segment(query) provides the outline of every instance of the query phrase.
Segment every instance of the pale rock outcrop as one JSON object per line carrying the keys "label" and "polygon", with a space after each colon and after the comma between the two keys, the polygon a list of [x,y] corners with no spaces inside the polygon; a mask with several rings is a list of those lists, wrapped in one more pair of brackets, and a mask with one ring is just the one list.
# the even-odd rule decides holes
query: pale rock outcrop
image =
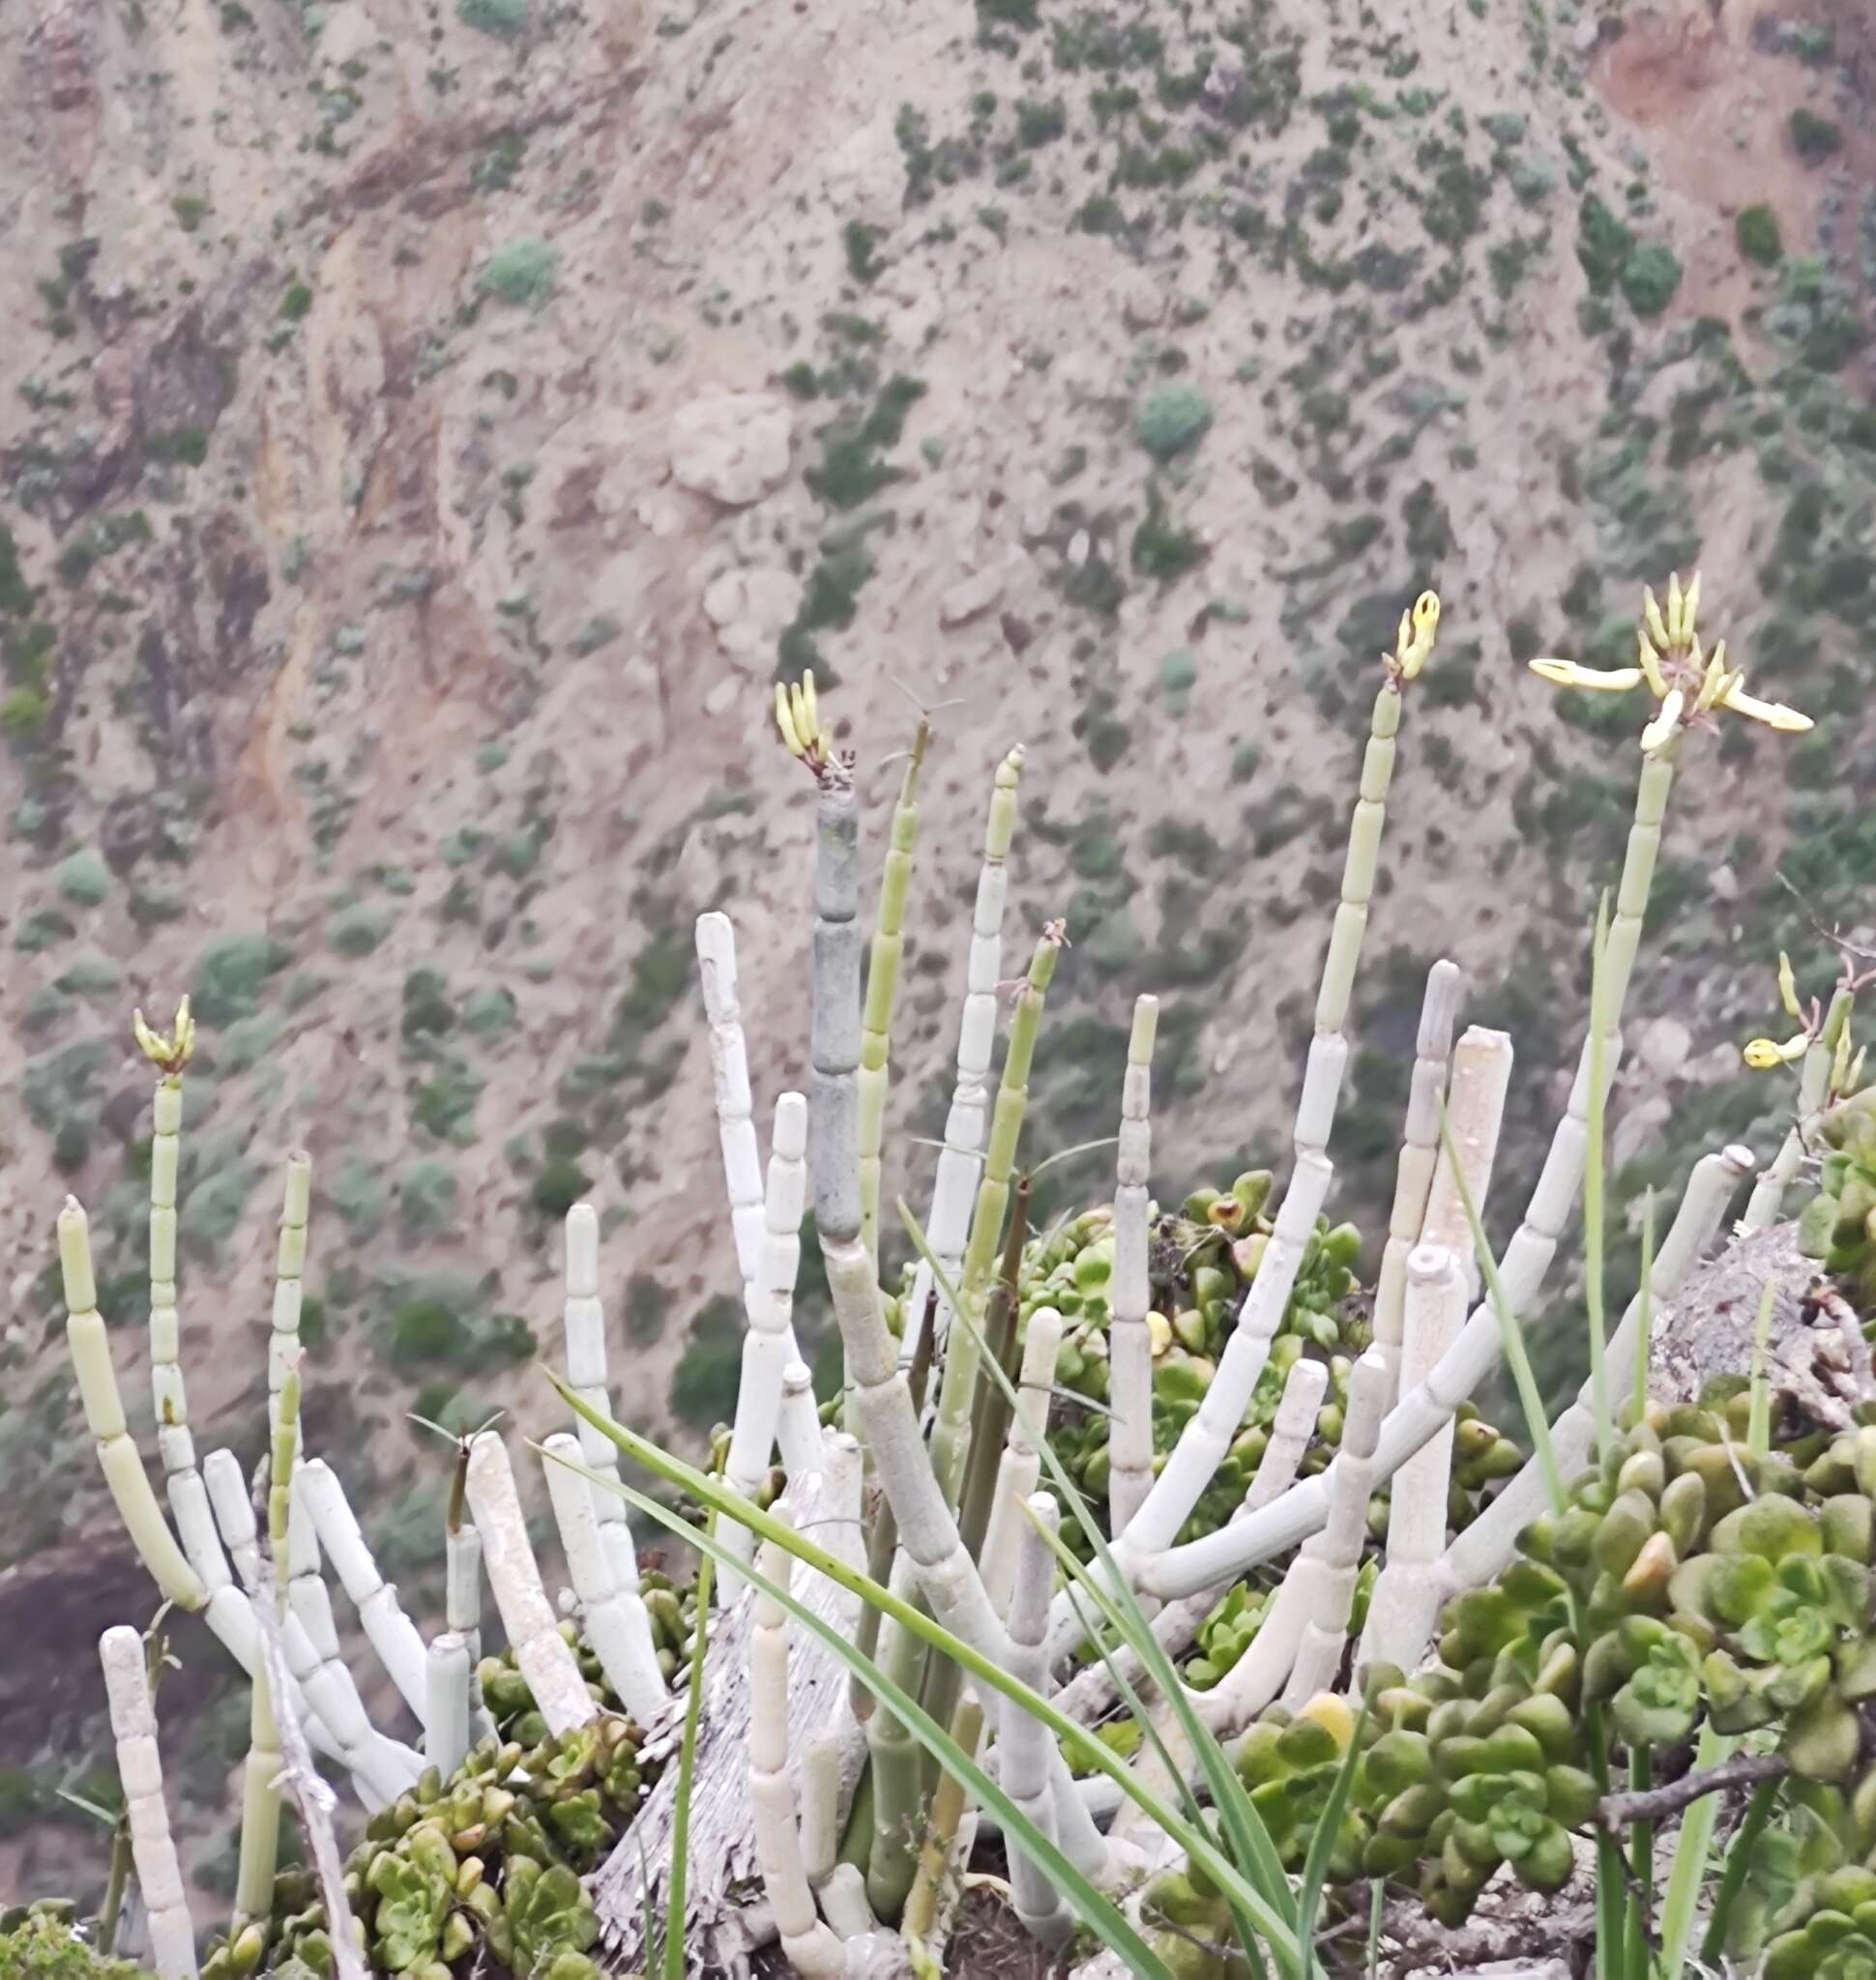
{"label": "pale rock outcrop", "polygon": [[680,486],[734,507],[747,506],[774,491],[788,476],[790,465],[791,415],[785,401],[768,393],[725,391],[708,393],[680,408],[672,422],[671,472]]}

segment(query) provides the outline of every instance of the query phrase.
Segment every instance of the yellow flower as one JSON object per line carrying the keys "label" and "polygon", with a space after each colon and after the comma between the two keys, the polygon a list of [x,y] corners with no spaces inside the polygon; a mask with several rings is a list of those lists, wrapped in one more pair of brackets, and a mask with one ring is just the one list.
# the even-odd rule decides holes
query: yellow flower
{"label": "yellow flower", "polygon": [[149,1026],[140,1007],[133,1011],[133,1034],[138,1047],[151,1062],[171,1077],[180,1073],[192,1054],[197,1027],[191,1013],[190,999],[186,996],[180,1001],[173,1031],[166,1034],[156,1032]]}
{"label": "yellow flower", "polygon": [[1704,653],[1696,628],[1701,580],[1697,572],[1684,592],[1677,572],[1670,575],[1665,611],[1651,590],[1645,589],[1637,630],[1637,665],[1629,668],[1593,669],[1555,657],[1532,660],[1532,669],[1554,685],[1624,693],[1644,683],[1659,706],[1641,735],[1644,753],[1655,754],[1668,747],[1684,729],[1721,709],[1788,734],[1811,729],[1811,718],[1793,709],[1746,693],[1743,670],[1728,667],[1724,640],[1717,643],[1710,655]]}
{"label": "yellow flower", "polygon": [[1158,1358],[1167,1351],[1172,1341],[1172,1331],[1170,1323],[1164,1314],[1157,1310],[1150,1310],[1146,1317],[1149,1333],[1152,1357]]}
{"label": "yellow flower", "polygon": [[1437,631],[1441,608],[1437,593],[1427,589],[1418,597],[1410,611],[1402,611],[1398,626],[1395,651],[1387,662],[1397,681],[1411,681],[1417,677],[1432,651]]}
{"label": "yellow flower", "polygon": [[1808,1049],[1810,1038],[1808,1033],[1802,1033],[1781,1043],[1767,1037],[1760,1037],[1750,1040],[1744,1049],[1744,1058],[1746,1064],[1754,1069],[1765,1070],[1795,1062]]}
{"label": "yellow flower", "polygon": [[783,743],[792,754],[817,772],[825,768],[833,757],[831,739],[821,728],[812,670],[806,671],[801,682],[792,685],[777,683],[775,690],[775,720]]}

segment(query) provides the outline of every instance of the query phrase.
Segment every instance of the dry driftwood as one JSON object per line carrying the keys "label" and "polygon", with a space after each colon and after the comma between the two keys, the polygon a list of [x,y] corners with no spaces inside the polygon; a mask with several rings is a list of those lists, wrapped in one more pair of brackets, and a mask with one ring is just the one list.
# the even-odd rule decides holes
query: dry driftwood
{"label": "dry driftwood", "polygon": [[1807,1420],[1822,1429],[1850,1429],[1855,1406],[1876,1394],[1869,1351],[1854,1322],[1839,1325],[1843,1307],[1827,1293],[1820,1300],[1818,1266],[1798,1251],[1795,1225],[1786,1224],[1735,1240],[1692,1272],[1682,1294],[1656,1321],[1650,1341],[1655,1393],[1667,1401],[1691,1401],[1717,1376],[1748,1377],[1752,1369],[1754,1333],[1764,1287],[1770,1280],[1775,1287],[1766,1358],[1769,1382],[1790,1426]]}
{"label": "dry driftwood", "polygon": [[[690,1811],[685,1937],[688,1972],[746,1973],[752,1955],[777,1936],[760,1880],[749,1813],[748,1649],[754,1604],[747,1590],[727,1615],[713,1614],[705,1666],[705,1684]],[[671,1763],[592,1884],[608,1964],[616,1972],[633,1973],[647,1965],[646,1925],[665,1918],[677,1770]],[[794,1633],[790,1676],[790,1742],[794,1752],[847,1719],[845,1669],[798,1626]],[[793,1592],[815,1613],[851,1635],[853,1599],[817,1573],[802,1572]],[[835,1552],[846,1551],[828,1526],[818,1476],[793,1510],[803,1532]],[[865,1754],[859,1734],[843,1771],[843,1804]],[[667,1734],[674,1754],[679,1733]]]}
{"label": "dry driftwood", "polygon": [[[1786,1417],[1832,1428],[1849,1428],[1855,1404],[1876,1395],[1876,1370],[1859,1330],[1840,1325],[1832,1299],[1815,1297],[1817,1267],[1797,1249],[1795,1226],[1788,1224],[1734,1240],[1691,1274],[1681,1296],[1656,1317],[1651,1342],[1655,1393],[1668,1400],[1692,1400],[1714,1377],[1749,1375],[1759,1303],[1768,1279],[1775,1286],[1766,1356],[1773,1392]],[[747,1599],[714,1624],[692,1809],[687,1937],[691,1970],[741,1974],[776,1935],[761,1889],[747,1815],[747,1646],[751,1606]],[[1521,1906],[1513,1895],[1503,1907],[1434,1947],[1390,1907],[1389,1943],[1396,1973],[1422,1970],[1428,1954],[1472,1975],[1568,1972],[1552,1956],[1590,1929],[1587,1907]],[[645,1921],[663,1914],[675,1768],[665,1776],[594,1883],[609,1963],[616,1971],[632,1972],[645,1961]],[[791,1740],[799,1746],[844,1715],[845,1672],[797,1631],[790,1701]],[[816,1575],[800,1579],[797,1589],[823,1616],[838,1621],[848,1599]],[[1077,1967],[1077,1980],[1120,1971],[1108,1955]],[[848,1764],[856,1771],[865,1748],[856,1746]],[[817,1517],[811,1504],[802,1509],[804,1525]]]}

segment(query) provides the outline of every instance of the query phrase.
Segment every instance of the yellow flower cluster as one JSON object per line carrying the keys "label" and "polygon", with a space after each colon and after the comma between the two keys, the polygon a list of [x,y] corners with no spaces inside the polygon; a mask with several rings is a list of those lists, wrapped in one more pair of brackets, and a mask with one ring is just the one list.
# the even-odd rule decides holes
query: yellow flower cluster
{"label": "yellow flower cluster", "polygon": [[167,1076],[174,1077],[183,1070],[193,1051],[196,1034],[196,1024],[191,1012],[190,1000],[186,995],[180,1002],[173,1030],[168,1034],[158,1033],[149,1026],[140,1007],[133,1012],[133,1032],[136,1042],[144,1055]]}
{"label": "yellow flower cluster", "polygon": [[1387,657],[1388,670],[1396,682],[1406,682],[1416,678],[1432,652],[1442,608],[1437,594],[1428,589],[1418,597],[1410,611],[1403,610],[1399,623],[1394,653]]}
{"label": "yellow flower cluster", "polygon": [[[1744,1063],[1753,1069],[1768,1070],[1800,1061],[1824,1033],[1825,1020],[1821,1005],[1814,1000],[1808,1012],[1800,1000],[1789,955],[1779,952],[1778,980],[1781,1005],[1800,1028],[1792,1036],[1781,1041],[1765,1036],[1751,1038],[1744,1048]],[[1838,1028],[1827,1090],[1828,1095],[1840,1095],[1860,1090],[1867,1047],[1854,1051],[1847,1014]]]}
{"label": "yellow flower cluster", "polygon": [[1696,625],[1701,580],[1697,571],[1684,592],[1677,572],[1670,576],[1665,612],[1651,590],[1644,590],[1642,618],[1637,626],[1637,666],[1596,670],[1563,658],[1541,657],[1531,661],[1532,670],[1553,684],[1612,693],[1627,692],[1645,683],[1659,706],[1640,738],[1644,754],[1656,754],[1687,725],[1716,710],[1726,710],[1783,732],[1799,734],[1813,727],[1811,718],[1782,704],[1761,700],[1745,691],[1744,670],[1729,667],[1724,639],[1716,643],[1710,655],[1703,653]]}

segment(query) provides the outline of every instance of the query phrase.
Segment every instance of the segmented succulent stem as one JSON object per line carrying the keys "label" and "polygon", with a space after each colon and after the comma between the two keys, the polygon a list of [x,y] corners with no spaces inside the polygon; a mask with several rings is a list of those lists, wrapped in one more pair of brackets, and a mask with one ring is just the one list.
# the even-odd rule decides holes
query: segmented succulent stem
{"label": "segmented succulent stem", "polygon": [[[1060,950],[1061,931],[1052,925],[1037,943],[1026,980],[1017,995],[957,1292],[973,1329],[981,1337],[984,1306],[1003,1235],[1018,1141],[1027,1105],[1029,1076],[1045,1000]],[[962,1486],[970,1422],[981,1364],[979,1342],[967,1328],[947,1334],[937,1417],[931,1440],[931,1463],[948,1504],[956,1505]]]}
{"label": "segmented succulent stem", "polygon": [[424,1719],[424,1757],[446,1782],[454,1774],[469,1751],[472,1668],[468,1643],[460,1632],[445,1629],[429,1641],[426,1653],[427,1687]]}
{"label": "segmented succulent stem", "polygon": [[[727,1483],[751,1501],[769,1468],[776,1445],[786,1366],[799,1360],[791,1331],[792,1303],[800,1258],[800,1235],[806,1186],[807,1104],[800,1093],[787,1092],[777,1101],[765,1197],[765,1220],[755,1278],[749,1292],[734,1421],[725,1469]],[[750,1529],[724,1520],[718,1536],[728,1550],[746,1560],[754,1548]],[[723,1604],[733,1603],[744,1583],[727,1565],[720,1573]]]}
{"label": "segmented succulent stem", "polygon": [[1036,1492],[1041,1470],[1041,1445],[1045,1433],[1063,1329],[1062,1318],[1053,1307],[1038,1307],[1031,1313],[1025,1328],[1016,1405],[1001,1455],[989,1526],[978,1557],[990,1600],[1000,1615],[1006,1613],[1013,1584],[1016,1545],[1024,1518],[1021,1503]]}
{"label": "segmented succulent stem", "polygon": [[[1028,1227],[1029,1178],[1018,1180],[1007,1233],[1002,1265],[984,1315],[984,1344],[1004,1382],[980,1381],[974,1403],[959,1518],[960,1542],[971,1558],[982,1565],[1011,1413],[1010,1391],[1017,1379],[1017,1282]],[[960,1673],[949,1659],[930,1657],[926,1662],[920,1703],[934,1721],[942,1726],[953,1720],[960,1688]],[[934,1757],[922,1761],[927,1792],[937,1792],[942,1779]]]}
{"label": "segmented succulent stem", "polygon": [[747,1288],[754,1280],[762,1224],[762,1183],[750,1081],[739,999],[734,927],[725,914],[711,911],[697,917],[695,940],[709,1036],[715,1101],[734,1240],[741,1276]]}
{"label": "segmented succulent stem", "polygon": [[[1715,1242],[1727,1206],[1744,1176],[1752,1172],[1753,1156],[1746,1147],[1735,1144],[1703,1156],[1693,1166],[1677,1210],[1652,1263],[1646,1301],[1640,1290],[1628,1304],[1610,1342],[1609,1356],[1614,1367],[1634,1356],[1644,1310],[1661,1314],[1674,1299],[1690,1271]],[[1489,1579],[1511,1559],[1517,1533],[1547,1507],[1547,1487],[1535,1457],[1507,1483],[1483,1513],[1453,1540],[1436,1570],[1437,1599],[1441,1601]],[[1577,1397],[1551,1425],[1551,1441],[1559,1470],[1568,1478],[1588,1463],[1595,1433],[1593,1385],[1586,1380]]]}
{"label": "segmented succulent stem", "polygon": [[105,1630],[99,1643],[132,1857],[145,1910],[151,1960],[161,1980],[194,1980],[197,1973],[194,1932],[164,1799],[155,1714],[142,1640],[134,1629],[121,1625]]}
{"label": "segmented succulent stem", "polygon": [[[925,1230],[932,1250],[953,1286],[957,1282],[980,1174],[1002,964],[1002,928],[1007,893],[1007,860],[1015,824],[1017,789],[1024,754],[1019,744],[1006,756],[996,771],[985,827],[982,859],[974,905],[954,1082]],[[930,1266],[922,1259],[915,1273],[902,1340],[901,1355],[908,1363],[917,1350],[935,1284]],[[949,1328],[950,1311],[941,1295],[935,1323],[941,1339]]]}
{"label": "segmented succulent stem", "polygon": [[[809,1980],[838,1980],[846,1965],[840,1941],[818,1914],[806,1869],[789,1768],[788,1718],[789,1616],[774,1597],[758,1589],[748,1648],[750,1694],[748,1750],[750,1766],[749,1787],[757,1858],[784,1954],[791,1966]],[[766,1541],[761,1552],[760,1569],[765,1578],[784,1590],[790,1586],[793,1558],[774,1541]]]}
{"label": "segmented succulent stem", "polygon": [[[1327,1513],[1334,1466],[1252,1518],[1173,1549],[1152,1563],[1140,1583],[1145,1591],[1166,1599],[1243,1572],[1294,1547],[1321,1527]],[[1550,1267],[1582,1183],[1586,1154],[1590,1049],[1586,1038],[1565,1116],[1559,1122],[1526,1212],[1501,1262],[1500,1278],[1513,1312],[1529,1308]],[[1674,742],[1645,759],[1604,955],[1606,1021],[1601,1071],[1605,1085],[1614,1081],[1621,1055],[1620,1024],[1659,846],[1664,806],[1672,785]],[[1501,1353],[1497,1319],[1488,1300],[1476,1306],[1457,1338],[1422,1383],[1401,1398],[1383,1425],[1375,1460],[1376,1480],[1390,1478],[1451,1416],[1495,1364]],[[1071,1616],[1051,1641],[1066,1655],[1074,1642]]]}
{"label": "segmented succulent stem", "polygon": [[302,1464],[293,1485],[302,1495],[318,1539],[361,1622],[369,1645],[408,1707],[422,1723],[427,1692],[426,1652],[421,1636],[400,1607],[396,1587],[382,1577],[337,1476],[323,1460],[315,1459]]}
{"label": "segmented succulent stem", "polygon": [[[305,1694],[300,1715],[310,1744],[346,1765],[366,1810],[374,1810],[411,1787],[422,1771],[422,1758],[412,1749],[373,1730],[339,1646],[324,1584],[316,1570],[288,1582],[288,1611],[281,1626],[282,1652],[292,1677]],[[258,1535],[252,1504],[238,1462],[228,1450],[216,1450],[204,1459],[204,1479],[218,1527],[246,1587],[261,1578]],[[304,1502],[307,1464],[294,1468],[292,1491],[300,1515],[289,1517],[289,1552],[294,1532],[310,1524]],[[243,1600],[251,1635],[245,1646],[252,1666],[236,1650],[245,1670],[258,1667],[260,1648],[253,1616]]]}
{"label": "segmented succulent stem", "polygon": [[[926,1825],[925,1782],[922,1749],[902,1719],[878,1701],[864,1721],[872,1785],[872,1836],[865,1876],[867,1901],[875,1913],[886,1920],[901,1916],[918,1878],[919,1838]],[[926,1667],[926,1652],[922,1641],[895,1619],[889,1619],[879,1630],[878,1665],[899,1689],[916,1697]],[[894,1562],[890,1587],[900,1599],[923,1606],[913,1562],[902,1553]]]}
{"label": "segmented succulent stem", "polygon": [[[571,1206],[565,1220],[565,1291],[563,1327],[569,1382],[582,1401],[609,1415],[611,1411],[603,1310],[599,1295],[599,1220],[590,1203]],[[573,1423],[586,1468],[600,1477],[589,1486],[613,1583],[621,1589],[636,1589],[638,1583],[636,1551],[623,1498],[615,1486],[619,1475],[617,1449],[577,1414]],[[472,1561],[465,1553],[463,1568],[472,1606],[480,1549]],[[452,1620],[452,1626],[475,1634],[478,1620],[471,1606],[464,1620]]]}
{"label": "segmented succulent stem", "polygon": [[[971,1546],[994,1608],[1007,1620],[1016,1568],[1017,1551],[1029,1517],[1023,1505],[1036,1491],[1063,1324],[1055,1308],[1041,1307],[1032,1312],[1025,1330],[1016,1401],[999,1458],[987,1529],[980,1546]],[[906,1905],[904,1930],[931,1949],[944,1894],[954,1886],[952,1869],[968,1849],[969,1825],[964,1822],[965,1799],[960,1784],[947,1772],[937,1783],[913,1889]],[[968,1695],[954,1709],[950,1731],[956,1742],[974,1755],[986,1728],[980,1701]],[[972,1536],[967,1523],[964,1536],[969,1547]]]}
{"label": "segmented succulent stem", "polygon": [[1342,880],[1316,1004],[1314,1027],[1294,1132],[1299,1156],[1327,1150],[1348,1055],[1345,1026],[1369,912],[1395,755],[1402,698],[1399,682],[1391,674],[1377,693],[1363,761],[1357,803],[1352,814]]}
{"label": "segmented succulent stem", "polygon": [[1150,1296],[1148,1255],[1151,1151],[1151,1065],[1158,1021],[1158,1000],[1144,995],[1135,1002],[1124,1083],[1114,1202],[1114,1250],[1108,1336],[1111,1422],[1110,1436],[1109,1510],[1112,1534],[1120,1536],[1152,1487],[1152,1347],[1147,1318]]}
{"label": "segmented succulent stem", "polygon": [[[1445,1549],[1451,1429],[1450,1425],[1402,1467],[1394,1479],[1390,1504],[1386,1562],[1372,1591],[1356,1667],[1358,1676],[1378,1664],[1393,1664],[1406,1671],[1419,1667],[1442,1601],[1433,1586],[1432,1567]],[[1414,1247],[1407,1264],[1402,1381],[1417,1383],[1456,1336],[1466,1315],[1467,1290],[1461,1255],[1447,1245],[1429,1241]],[[1440,1460],[1436,1469],[1426,1465],[1429,1457]]]}
{"label": "segmented succulent stem", "polygon": [[790,1480],[804,1479],[824,1468],[826,1459],[818,1409],[813,1393],[811,1370],[801,1360],[790,1360],[783,1369],[781,1397],[776,1438],[780,1462]]}
{"label": "segmented succulent stem", "polygon": [[1373,1342],[1390,1370],[1390,1406],[1399,1385],[1407,1256],[1419,1241],[1434,1173],[1440,1154],[1440,1107],[1447,1084],[1453,1031],[1464,987],[1464,975],[1456,964],[1442,958],[1429,971],[1419,1022],[1402,1143],[1397,1159],[1395,1184],[1374,1302]]}
{"label": "segmented succulent stem", "polygon": [[182,1086],[180,1073],[168,1074],[157,1082],[153,1109],[149,1229],[150,1324],[152,1396],[160,1454],[166,1477],[196,1469],[189,1426],[185,1386],[179,1356],[176,1189],[179,1166]]}
{"label": "segmented succulent stem", "polygon": [[97,1309],[96,1286],[85,1213],[74,1198],[68,1197],[57,1223],[66,1307],[68,1349],[86,1419],[107,1485],[132,1545],[165,1599],[193,1614],[208,1607],[209,1590],[177,1543],[162,1517],[137,1451],[128,1433],[103,1322]]}
{"label": "segmented succulent stem", "polygon": [[[919,1851],[916,1875],[901,1916],[901,1936],[914,1950],[915,1970],[927,1962],[941,1966],[946,1915],[956,1881],[952,1873],[958,1858],[967,1852],[976,1823],[969,1817],[965,1790],[954,1774],[942,1771],[932,1792],[923,1844]],[[949,1730],[951,1738],[974,1759],[978,1757],[985,1729],[984,1712],[975,1696],[968,1696],[955,1706]]]}
{"label": "segmented succulent stem", "polygon": [[[1049,1689],[1045,1642],[1055,1561],[1044,1535],[1054,1532],[1060,1518],[1054,1497],[1039,1492],[1023,1501],[1024,1517],[1019,1520],[1010,1618],[1011,1674],[1044,1693]],[[998,1720],[1001,1785],[1013,1803],[1045,1836],[1054,1841],[1056,1810],[1051,1754],[1054,1741],[1042,1722],[1007,1701]],[[1072,1921],[1053,1884],[1025,1852],[1011,1849],[1010,1866],[1012,1905],[1027,1930],[1045,1943],[1059,1946],[1072,1934]]]}
{"label": "segmented succulent stem", "polygon": [[[1303,1458],[1315,1434],[1331,1372],[1325,1362],[1304,1357],[1294,1362],[1288,1372],[1265,1450],[1244,1498],[1230,1517],[1236,1523],[1277,1499],[1292,1486]],[[1137,1686],[1144,1668],[1135,1652],[1121,1645],[1104,1661],[1094,1662],[1064,1686],[1056,1701],[1061,1710],[1080,1723],[1093,1724],[1118,1702],[1116,1673]],[[1155,1639],[1168,1655],[1177,1656],[1190,1646],[1206,1617],[1231,1588],[1228,1580],[1164,1605],[1151,1620]]]}
{"label": "segmented succulent stem", "polygon": [[582,1629],[610,1686],[634,1720],[647,1731],[659,1728],[670,1709],[670,1696],[657,1661],[657,1646],[651,1621],[635,1579],[630,1587],[620,1588],[582,1460],[579,1439],[564,1431],[548,1437],[542,1444],[546,1480],[569,1571],[579,1605]]}
{"label": "segmented succulent stem", "polygon": [[[244,1797],[234,1901],[234,1931],[237,1935],[245,1923],[265,1919],[272,1907],[274,1879],[278,1868],[281,1799],[282,1754],[265,1661],[260,1660],[251,1674],[250,1742],[244,1768]],[[277,1574],[285,1560],[288,1539],[289,1508],[298,1444],[300,1383],[296,1364],[288,1360],[278,1390],[269,1396],[273,1414],[268,1495],[268,1538]],[[276,1581],[277,1616],[284,1613],[284,1582]]]}
{"label": "segmented succulent stem", "polygon": [[1343,1659],[1365,1530],[1377,1437],[1386,1403],[1387,1378],[1385,1363],[1369,1352],[1358,1360],[1350,1379],[1341,1451],[1344,1460],[1326,1528],[1304,1546],[1288,1577],[1302,1579],[1305,1616],[1282,1702],[1293,1711],[1334,1683]]}
{"label": "segmented succulent stem", "polygon": [[863,1015],[858,1098],[858,1142],[863,1240],[877,1264],[882,1137],[889,1080],[890,1034],[902,959],[904,911],[919,830],[918,777],[931,734],[928,720],[922,718],[918,724],[892,821],[867,971]]}
{"label": "segmented succulent stem", "polygon": [[[1458,1336],[1479,1275],[1463,1202],[1486,1203],[1512,1066],[1512,1045],[1506,1034],[1471,1027],[1453,1051],[1451,1092],[1446,1111],[1447,1133],[1429,1188],[1420,1245],[1411,1255],[1398,1383],[1409,1391],[1422,1382]],[[1415,1638],[1414,1648],[1403,1658],[1390,1648],[1372,1648],[1373,1635],[1364,1632],[1363,1657],[1412,1668],[1431,1631],[1438,1608],[1426,1602],[1427,1567],[1444,1551],[1454,1434],[1451,1417],[1400,1468],[1393,1480],[1386,1562],[1369,1605],[1370,1631],[1385,1630],[1392,1644]],[[1412,1280],[1414,1259],[1435,1275],[1416,1292]],[[1443,1275],[1449,1259],[1456,1276],[1450,1284]]]}
{"label": "segmented succulent stem", "polygon": [[1852,1012],[1855,998],[1848,990],[1836,992],[1820,1031],[1807,1047],[1801,1065],[1796,1120],[1773,1158],[1757,1179],[1739,1226],[1745,1233],[1769,1228],[1779,1216],[1786,1192],[1802,1166],[1811,1123],[1828,1100],[1831,1072],[1839,1039]]}
{"label": "segmented succulent stem", "polygon": [[486,1574],[515,1660],[552,1734],[558,1737],[589,1722],[597,1710],[572,1650],[560,1633],[539,1574],[505,1445],[497,1433],[484,1432],[472,1441],[467,1480],[469,1505],[482,1538]]}
{"label": "segmented succulent stem", "polygon": [[1130,1577],[1135,1563],[1150,1563],[1171,1546],[1242,1427],[1246,1407],[1265,1366],[1334,1174],[1327,1158],[1306,1150],[1299,1155],[1293,1179],[1217,1368],[1197,1412],[1187,1425],[1146,1499],[1112,1551],[1116,1561]]}

